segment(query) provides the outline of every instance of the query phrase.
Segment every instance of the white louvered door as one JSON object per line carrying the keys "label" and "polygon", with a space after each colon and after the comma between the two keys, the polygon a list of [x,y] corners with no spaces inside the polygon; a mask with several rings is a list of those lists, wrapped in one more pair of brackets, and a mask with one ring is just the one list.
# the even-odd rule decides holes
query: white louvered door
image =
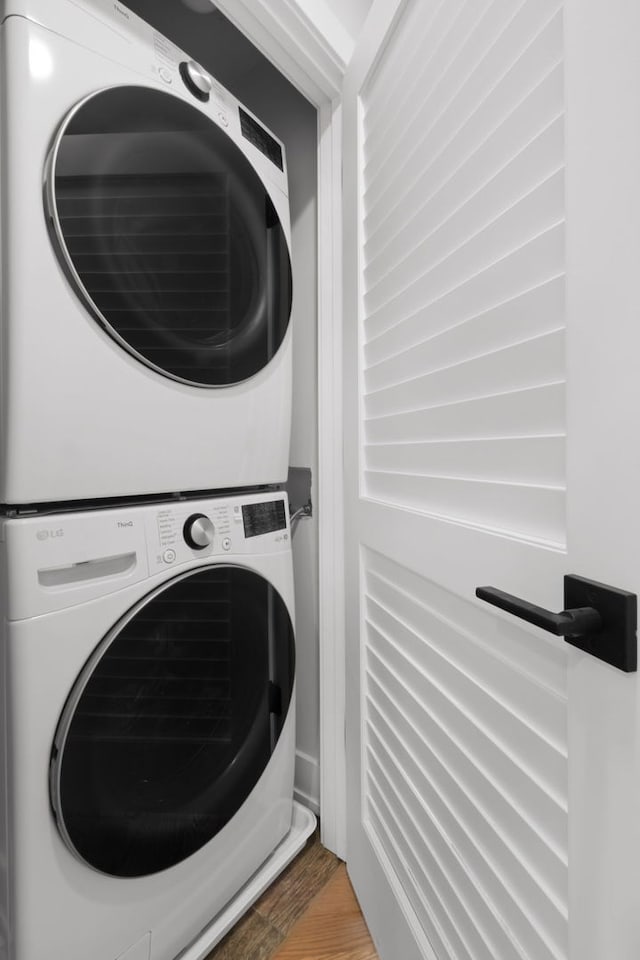
{"label": "white louvered door", "polygon": [[640,56],[640,4],[621,0],[388,0],[375,0],[345,80],[344,105],[347,633],[348,868],[382,960],[636,960],[640,955],[640,700],[637,673],[623,674],[552,636],[475,599],[475,587],[489,584],[555,611],[562,610],[563,575],[571,572],[638,593],[640,586],[640,376],[636,373],[640,351]]}

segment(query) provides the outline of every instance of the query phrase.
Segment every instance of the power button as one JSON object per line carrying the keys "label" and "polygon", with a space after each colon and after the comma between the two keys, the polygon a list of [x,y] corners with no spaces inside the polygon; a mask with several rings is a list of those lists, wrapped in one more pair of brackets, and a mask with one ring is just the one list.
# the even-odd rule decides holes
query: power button
{"label": "power button", "polygon": [[170,548],[164,551],[163,555],[163,559],[165,563],[170,564],[168,563],[173,563],[176,559],[176,551]]}
{"label": "power button", "polygon": [[173,79],[171,72],[165,66],[160,66],[158,69],[158,73],[161,79],[167,84],[171,84]]}

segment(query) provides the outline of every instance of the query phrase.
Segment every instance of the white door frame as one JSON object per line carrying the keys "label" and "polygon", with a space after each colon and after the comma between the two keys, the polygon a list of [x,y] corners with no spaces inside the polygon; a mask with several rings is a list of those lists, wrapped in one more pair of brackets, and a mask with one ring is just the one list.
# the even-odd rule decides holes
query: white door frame
{"label": "white door frame", "polygon": [[217,6],[318,110],[318,468],[316,504],[319,542],[319,666],[320,697],[320,792],[321,836],[323,844],[344,859],[346,851],[345,659],[343,509],[342,301],[342,205],[341,110],[342,80],[353,45],[338,21],[328,15],[323,18],[322,31],[294,0],[215,0]]}

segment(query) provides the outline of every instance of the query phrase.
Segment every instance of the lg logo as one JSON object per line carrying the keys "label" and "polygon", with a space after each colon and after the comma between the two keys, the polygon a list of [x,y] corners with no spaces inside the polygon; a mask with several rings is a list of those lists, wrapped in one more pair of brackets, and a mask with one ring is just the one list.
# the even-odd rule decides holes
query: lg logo
{"label": "lg logo", "polygon": [[120,528],[127,528],[135,526],[133,521],[118,521],[117,523],[117,527]]}
{"label": "lg logo", "polygon": [[38,540],[43,541],[54,538],[62,537],[64,536],[64,532],[63,528],[59,528],[53,530],[41,529],[36,532],[36,536]]}

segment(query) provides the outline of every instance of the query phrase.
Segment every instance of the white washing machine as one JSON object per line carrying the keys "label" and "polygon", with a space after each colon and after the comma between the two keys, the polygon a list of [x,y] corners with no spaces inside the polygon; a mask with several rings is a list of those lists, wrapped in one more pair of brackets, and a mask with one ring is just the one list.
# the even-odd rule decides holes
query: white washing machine
{"label": "white washing machine", "polygon": [[3,622],[1,642],[0,835],[0,957],[4,960],[172,960],[193,941],[289,832],[292,813],[294,750],[294,685],[293,584],[287,502],[283,493],[263,493],[223,499],[197,500],[3,520],[1,549]]}
{"label": "white washing machine", "polygon": [[291,407],[291,261],[286,159],[283,144],[212,77],[151,27],[115,0],[4,0],[0,2],[1,170],[1,413],[0,502],[11,505],[243,487],[283,482],[287,476]]}

